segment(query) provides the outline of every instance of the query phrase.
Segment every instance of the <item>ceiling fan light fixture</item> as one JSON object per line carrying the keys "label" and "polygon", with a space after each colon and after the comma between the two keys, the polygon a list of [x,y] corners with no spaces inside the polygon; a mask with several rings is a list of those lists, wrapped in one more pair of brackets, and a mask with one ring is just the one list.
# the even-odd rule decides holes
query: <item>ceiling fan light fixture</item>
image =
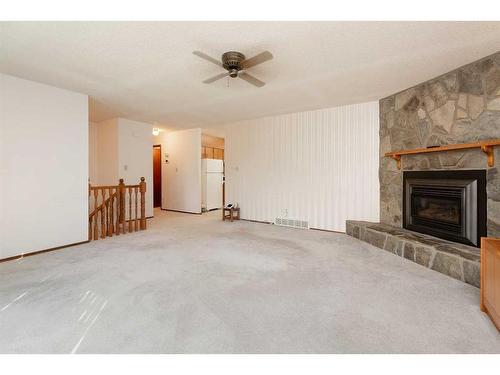
{"label": "ceiling fan light fixture", "polygon": [[262,87],[266,83],[251,75],[246,72],[247,69],[272,59],[273,55],[269,51],[265,51],[258,54],[249,59],[246,59],[245,55],[236,51],[230,51],[226,52],[221,56],[221,60],[220,62],[216,59],[200,51],[193,51],[193,54],[225,69],[227,71],[202,81],[206,84],[209,84],[225,77],[228,76],[232,78],[240,78],[257,87]]}

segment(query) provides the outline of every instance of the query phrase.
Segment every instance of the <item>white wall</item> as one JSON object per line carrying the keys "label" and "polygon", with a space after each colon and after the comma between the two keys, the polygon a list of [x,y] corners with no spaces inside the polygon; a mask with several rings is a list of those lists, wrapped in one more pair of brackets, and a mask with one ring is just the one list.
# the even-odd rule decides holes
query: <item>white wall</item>
{"label": "white wall", "polygon": [[138,185],[141,177],[145,177],[146,185],[146,217],[153,217],[153,192],[152,129],[151,124],[120,118],[115,118],[98,123],[90,123],[91,142],[96,144],[95,148],[88,147],[96,153],[90,160],[95,159],[95,164],[90,167],[91,184],[96,185],[117,185],[121,177],[126,185]]}
{"label": "white wall", "polygon": [[98,148],[98,127],[97,129],[98,124],[94,122],[89,122],[89,178],[89,182],[94,183],[98,180],[98,160],[97,156]]}
{"label": "white wall", "polygon": [[[196,213],[201,213],[201,128],[191,129],[166,133],[161,135],[162,155],[162,208],[164,209]],[[165,153],[168,153],[168,163],[165,162]]]}
{"label": "white wall", "polygon": [[126,184],[138,184],[141,177],[145,177],[146,187],[146,196],[145,200],[146,206],[146,216],[149,217],[153,216],[153,172],[152,125],[147,123],[140,122],[119,118],[118,121],[118,154],[119,178],[123,178]]}
{"label": "white wall", "polygon": [[225,142],[226,174],[226,203],[237,202],[241,208],[241,217],[245,219],[273,222],[276,217],[285,217],[309,221],[310,227],[345,232],[345,219],[353,219],[379,221],[379,192],[378,169],[379,122],[377,102],[366,103],[245,121],[227,126]]}
{"label": "white wall", "polygon": [[[92,185],[114,185],[118,184],[119,176],[118,136],[118,119],[110,119],[96,124],[97,138],[97,174],[96,182],[91,180]],[[128,185],[132,182],[125,181]]]}
{"label": "white wall", "polygon": [[88,97],[84,95],[6,75],[0,73],[0,259],[21,254],[70,244],[87,240],[88,212],[87,206],[88,186]]}

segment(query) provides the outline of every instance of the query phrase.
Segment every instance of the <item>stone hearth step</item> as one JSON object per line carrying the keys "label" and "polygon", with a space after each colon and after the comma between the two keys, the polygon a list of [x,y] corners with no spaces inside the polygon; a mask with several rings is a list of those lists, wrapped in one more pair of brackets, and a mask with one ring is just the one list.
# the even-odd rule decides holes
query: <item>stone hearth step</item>
{"label": "stone hearth step", "polygon": [[427,235],[380,223],[348,220],[346,224],[346,233],[349,235],[392,253],[410,260],[431,269],[467,283],[477,287],[480,287],[480,249],[473,247],[448,241]]}

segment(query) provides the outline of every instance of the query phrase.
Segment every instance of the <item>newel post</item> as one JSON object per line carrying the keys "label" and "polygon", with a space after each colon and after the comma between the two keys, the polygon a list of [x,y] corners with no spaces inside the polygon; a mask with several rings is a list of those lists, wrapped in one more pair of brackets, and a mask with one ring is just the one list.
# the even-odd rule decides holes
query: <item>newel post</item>
{"label": "newel post", "polygon": [[[122,226],[122,233],[125,233],[124,222],[125,224],[125,187],[124,180],[120,178],[118,188],[119,216],[119,222]],[[119,227],[118,230],[119,232]]]}
{"label": "newel post", "polygon": [[[92,216],[89,215],[89,219],[88,236],[88,240],[91,241],[92,239]],[[88,179],[88,208],[89,206],[90,208],[91,195],[91,188],[90,179]],[[89,211],[90,211],[90,209],[89,207]]]}
{"label": "newel post", "polygon": [[146,187],[145,178],[141,176],[141,181],[139,185],[140,189],[141,199],[141,210],[140,227],[141,231],[146,229],[146,225],[145,204],[145,199]]}

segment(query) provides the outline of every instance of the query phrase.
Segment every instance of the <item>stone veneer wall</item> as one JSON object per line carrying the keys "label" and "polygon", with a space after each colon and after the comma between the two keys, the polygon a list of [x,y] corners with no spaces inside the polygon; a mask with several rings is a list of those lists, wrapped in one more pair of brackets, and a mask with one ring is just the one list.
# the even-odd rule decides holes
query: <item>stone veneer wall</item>
{"label": "stone veneer wall", "polygon": [[487,189],[488,235],[500,237],[500,147],[495,147],[495,166],[488,169],[485,153],[478,149],[403,156],[401,172],[397,169],[395,160],[384,157],[385,152],[429,146],[472,142],[485,139],[500,138],[500,52],[497,53],[391,96],[380,100],[380,167],[379,171],[380,187],[381,223],[402,227],[402,170],[476,169],[487,169]]}

